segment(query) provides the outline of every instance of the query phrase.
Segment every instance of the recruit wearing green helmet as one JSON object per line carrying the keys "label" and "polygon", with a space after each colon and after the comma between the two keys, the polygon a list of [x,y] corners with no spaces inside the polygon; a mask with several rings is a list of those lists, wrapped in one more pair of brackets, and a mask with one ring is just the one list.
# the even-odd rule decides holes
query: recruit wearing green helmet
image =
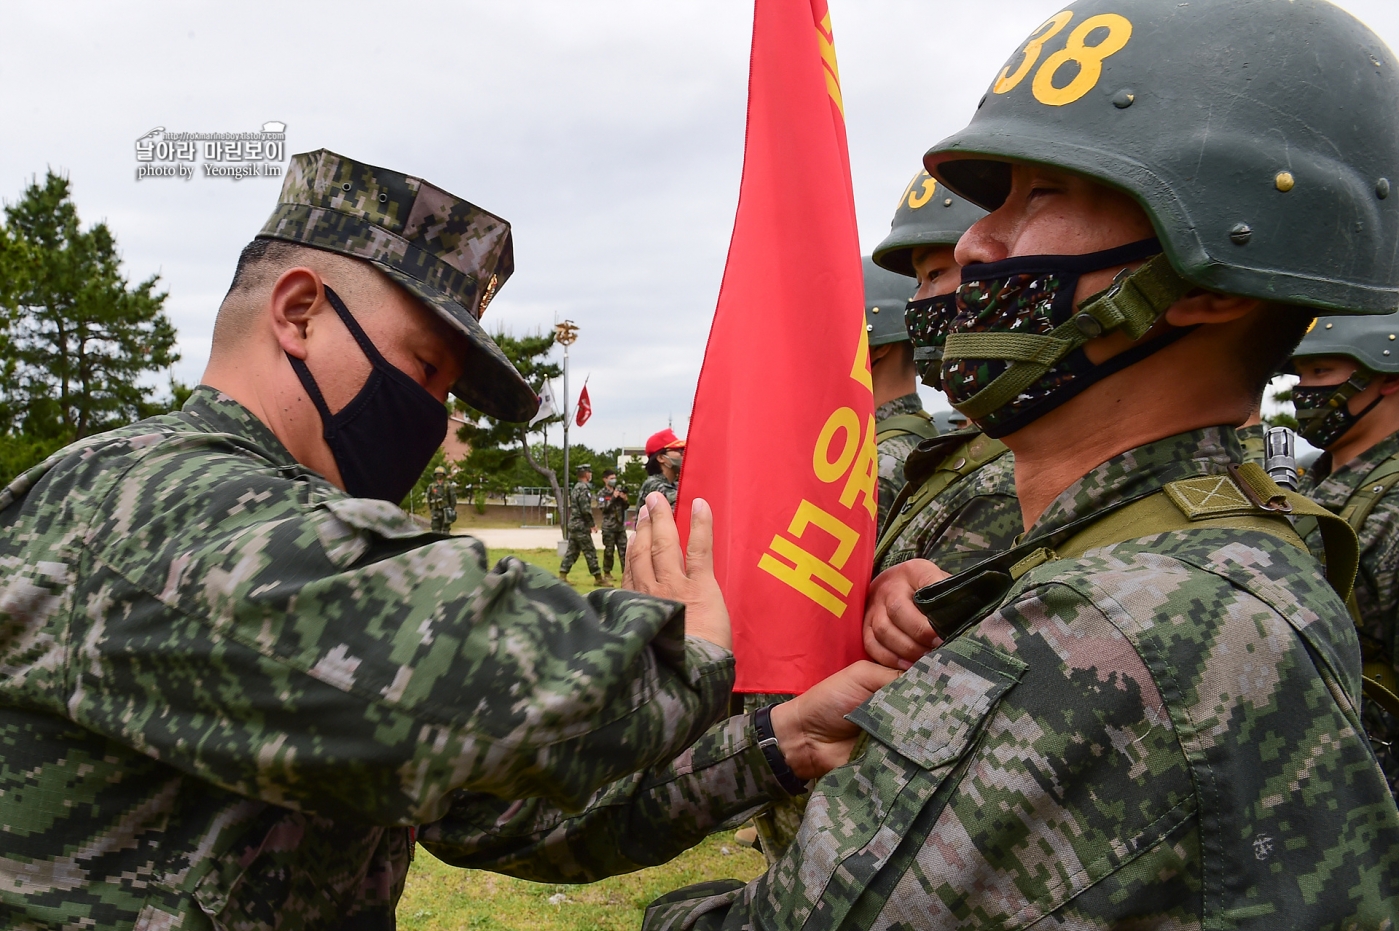
{"label": "recruit wearing green helmet", "polygon": [[869,347],[910,340],[904,321],[904,308],[916,287],[908,278],[880,268],[868,256],[863,258],[865,310],[866,327]]}
{"label": "recruit wearing green helmet", "polygon": [[1387,313],[1399,305],[1399,197],[1390,191],[1399,177],[1399,60],[1371,30],[1326,0],[1194,0],[1189,4],[1142,0],[1081,0],[1049,18],[1012,56],[993,82],[968,127],[931,148],[924,161],[932,175],[980,206],[993,210],[1005,200],[1010,182],[1009,160],[1037,162],[1080,173],[1131,193],[1147,210],[1174,270],[1191,284],[1226,293],[1318,308],[1333,314]]}
{"label": "recruit wearing green helmet", "polygon": [[888,235],[874,250],[872,256],[875,265],[907,277],[916,277],[912,262],[912,251],[919,246],[955,245],[963,233],[980,218],[986,215],[986,211],[937,183],[926,170],[922,170],[911,181],[901,197]]}
{"label": "recruit wearing green helmet", "polygon": [[1379,402],[1379,398],[1358,415],[1350,412],[1348,404],[1351,398],[1365,390],[1377,376],[1399,374],[1399,314],[1380,316],[1350,317],[1323,317],[1316,320],[1292,355],[1294,360],[1306,357],[1339,356],[1354,360],[1359,367],[1341,384],[1293,388],[1293,398],[1301,436],[1318,447],[1329,448]]}

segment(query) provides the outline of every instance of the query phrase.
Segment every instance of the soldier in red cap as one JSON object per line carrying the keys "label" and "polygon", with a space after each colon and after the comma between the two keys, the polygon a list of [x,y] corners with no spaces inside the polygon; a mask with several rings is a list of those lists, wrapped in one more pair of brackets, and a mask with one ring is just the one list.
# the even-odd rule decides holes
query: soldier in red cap
{"label": "soldier in red cap", "polygon": [[673,509],[676,505],[678,490],[678,482],[683,461],[683,452],[686,445],[685,440],[677,437],[671,428],[666,428],[654,434],[647,440],[645,448],[647,457],[646,469],[648,477],[641,486],[639,497],[643,503],[651,492],[662,491]]}

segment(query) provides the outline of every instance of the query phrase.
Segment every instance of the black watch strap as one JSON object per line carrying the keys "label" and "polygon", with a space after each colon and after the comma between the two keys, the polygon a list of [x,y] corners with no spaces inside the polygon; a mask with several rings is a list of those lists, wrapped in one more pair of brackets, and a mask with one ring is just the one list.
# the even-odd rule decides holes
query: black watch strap
{"label": "black watch strap", "polygon": [[800,795],[808,793],[807,785],[797,777],[788,764],[778,744],[771,722],[771,714],[774,704],[759,708],[754,712],[753,721],[758,740],[758,745],[775,777],[784,790],[792,795]]}

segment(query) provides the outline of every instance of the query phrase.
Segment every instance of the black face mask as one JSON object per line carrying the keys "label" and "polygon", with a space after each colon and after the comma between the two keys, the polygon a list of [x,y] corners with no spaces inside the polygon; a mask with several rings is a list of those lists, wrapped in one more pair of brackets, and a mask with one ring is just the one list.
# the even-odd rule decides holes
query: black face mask
{"label": "black face mask", "polygon": [[923,384],[938,390],[942,389],[941,371],[943,348],[948,330],[956,313],[956,292],[908,302],[905,308],[905,322],[914,350],[915,367]]}
{"label": "black face mask", "polygon": [[321,416],[324,434],[349,494],[357,497],[381,499],[397,505],[407,495],[446,436],[448,413],[446,406],[405,373],[386,361],[333,290],[326,285],[325,295],[372,365],[372,370],[363,388],[341,411],[332,415],[305,362],[288,354],[290,363]]}
{"label": "black face mask", "polygon": [[[942,385],[954,407],[971,418],[992,438],[1012,433],[1079,394],[1089,386],[1165,347],[1194,328],[1177,328],[1119,354],[1099,365],[1089,361],[1082,345],[1108,330],[1101,321],[1075,308],[1075,293],[1080,277],[1089,272],[1146,259],[1162,252],[1159,241],[1152,239],[1090,254],[1027,256],[963,267],[955,318],[942,328]],[[1036,362],[1012,371],[1013,364]],[[1186,285],[1181,281],[1175,288],[1183,294]]]}
{"label": "black face mask", "polygon": [[1337,385],[1305,387],[1298,384],[1292,388],[1291,394],[1299,425],[1299,435],[1315,446],[1326,449],[1338,442],[1358,421],[1372,410],[1383,398],[1378,397],[1358,414],[1351,414],[1348,405],[1349,399],[1367,388],[1373,379],[1373,374],[1361,367],[1347,381]]}

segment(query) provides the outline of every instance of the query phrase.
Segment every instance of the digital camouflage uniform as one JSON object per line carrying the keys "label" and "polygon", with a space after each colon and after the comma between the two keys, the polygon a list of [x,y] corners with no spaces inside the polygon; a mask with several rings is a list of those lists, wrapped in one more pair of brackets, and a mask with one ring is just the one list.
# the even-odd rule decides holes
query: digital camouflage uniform
{"label": "digital camouflage uniform", "polygon": [[431,527],[434,532],[450,532],[452,522],[449,518],[448,509],[454,510],[457,503],[455,484],[445,479],[437,479],[427,489],[427,503],[431,516]]}
{"label": "digital camouflage uniform", "polygon": [[624,570],[626,563],[627,537],[625,518],[629,503],[624,496],[625,491],[620,484],[609,488],[605,483],[598,495],[602,518],[601,529],[603,546],[602,569],[605,574],[610,574],[613,566],[614,549],[619,570]]}
{"label": "digital camouflage uniform", "polygon": [[[1360,613],[1359,636],[1363,657],[1370,662],[1386,656],[1399,672],[1399,562],[1399,489],[1390,488],[1381,496],[1357,532],[1360,546],[1360,567],[1355,583],[1355,601]],[[1392,457],[1399,456],[1399,435],[1392,435],[1332,472],[1329,453],[1323,453],[1302,480],[1302,491],[1332,512],[1341,513],[1355,494],[1369,486],[1367,478]],[[1395,797],[1399,800],[1399,721],[1372,702],[1365,699],[1362,710],[1366,729]],[[1320,549],[1320,533],[1315,531],[1306,540],[1315,551]]]}
{"label": "digital camouflage uniform", "polygon": [[573,487],[570,494],[570,510],[568,524],[568,546],[560,567],[560,574],[566,576],[581,554],[585,559],[590,573],[596,577],[600,576],[596,550],[591,534],[594,525],[593,521],[592,502],[593,495],[591,486],[588,482],[580,480]]}
{"label": "digital camouflage uniform", "polygon": [[1243,451],[1244,461],[1253,462],[1261,466],[1265,459],[1265,435],[1268,428],[1263,423],[1235,429]]}
{"label": "digital camouflage uniform", "polygon": [[663,474],[657,473],[646,478],[642,484],[638,493],[639,502],[644,505],[646,499],[651,493],[659,491],[664,494],[672,509],[676,507],[678,492],[678,485],[666,479]]}
{"label": "digital camouflage uniform", "polygon": [[[881,404],[874,412],[877,436],[879,488],[878,513],[878,526],[883,527],[890,508],[905,484],[904,463],[910,453],[922,441],[936,435],[936,430],[925,410],[918,394],[915,392]],[[927,421],[919,433],[901,425],[905,418],[914,418]],[[913,421],[907,421],[909,426],[914,426]]]}
{"label": "digital camouflage uniform", "polygon": [[[645,929],[757,928],[1147,927],[1390,928],[1399,909],[1399,817],[1359,727],[1359,654],[1352,623],[1314,558],[1267,532],[1198,526],[1111,545],[1029,569],[990,613],[923,659],[849,716],[869,734],[854,760],[818,781],[797,841],[768,873],[749,884],[712,882],[666,895],[647,910]],[[1036,537],[1177,480],[1222,475],[1242,454],[1232,429],[1214,427],[1150,443],[1094,468],[1057,498],[1031,529]]]}
{"label": "digital camouflage uniform", "polygon": [[674,758],[724,712],[733,679],[729,653],[684,636],[680,606],[629,592],[595,592],[587,598],[513,557],[489,568],[479,541],[432,535],[387,502],[351,498],[294,460],[271,431],[238,403],[199,386],[181,411],[85,440],[54,455],[0,492],[0,664],[0,731],[7,746],[0,761],[0,926],[15,928],[267,929],[390,928],[412,849],[410,826],[477,816],[471,793],[547,799],[576,808],[601,785]]}

